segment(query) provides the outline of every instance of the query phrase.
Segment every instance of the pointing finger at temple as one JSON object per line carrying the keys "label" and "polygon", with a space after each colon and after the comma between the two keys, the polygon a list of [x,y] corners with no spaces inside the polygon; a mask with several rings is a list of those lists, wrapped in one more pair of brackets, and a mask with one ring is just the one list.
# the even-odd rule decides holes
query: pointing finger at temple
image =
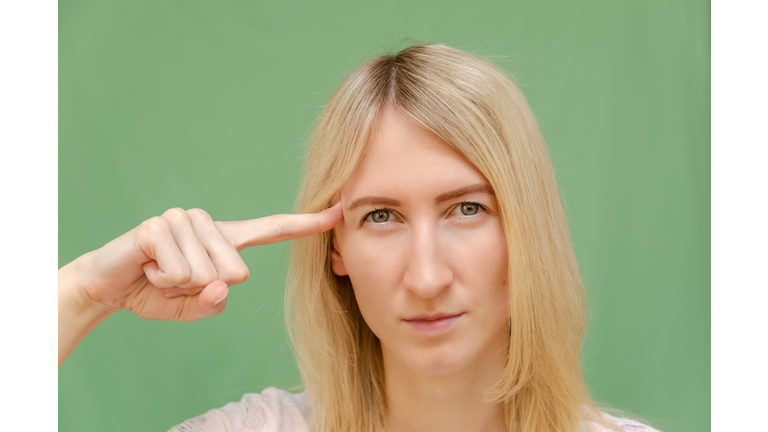
{"label": "pointing finger at temple", "polygon": [[334,227],[342,218],[342,207],[340,202],[332,207],[318,213],[298,214],[283,214],[243,221],[215,222],[216,226],[224,237],[233,244],[238,251],[247,247],[270,244],[302,237],[324,232]]}

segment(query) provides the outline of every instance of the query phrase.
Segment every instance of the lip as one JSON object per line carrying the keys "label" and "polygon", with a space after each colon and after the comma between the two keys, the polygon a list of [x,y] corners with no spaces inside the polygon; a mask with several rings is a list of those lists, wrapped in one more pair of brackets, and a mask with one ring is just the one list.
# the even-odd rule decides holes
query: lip
{"label": "lip", "polygon": [[464,313],[454,314],[445,314],[441,313],[432,315],[422,314],[412,318],[403,320],[413,329],[419,333],[428,336],[437,336],[445,333],[452,329],[460,319]]}

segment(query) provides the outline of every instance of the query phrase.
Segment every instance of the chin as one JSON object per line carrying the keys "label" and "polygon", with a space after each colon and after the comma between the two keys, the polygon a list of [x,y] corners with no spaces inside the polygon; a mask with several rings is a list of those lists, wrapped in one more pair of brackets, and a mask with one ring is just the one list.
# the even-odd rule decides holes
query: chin
{"label": "chin", "polygon": [[457,352],[446,347],[438,347],[434,348],[418,348],[411,350],[403,355],[399,360],[406,366],[413,371],[419,374],[429,376],[447,375],[459,372],[468,366],[471,362],[466,353]]}

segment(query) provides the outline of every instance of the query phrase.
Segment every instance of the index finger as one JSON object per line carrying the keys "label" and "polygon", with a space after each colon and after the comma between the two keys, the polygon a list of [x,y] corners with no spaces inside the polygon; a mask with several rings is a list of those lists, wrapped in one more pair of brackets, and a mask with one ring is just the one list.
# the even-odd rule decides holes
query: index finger
{"label": "index finger", "polygon": [[332,207],[318,213],[296,214],[282,214],[244,221],[215,222],[216,226],[224,237],[239,251],[247,247],[270,244],[324,232],[334,227],[342,218],[342,210],[341,201]]}

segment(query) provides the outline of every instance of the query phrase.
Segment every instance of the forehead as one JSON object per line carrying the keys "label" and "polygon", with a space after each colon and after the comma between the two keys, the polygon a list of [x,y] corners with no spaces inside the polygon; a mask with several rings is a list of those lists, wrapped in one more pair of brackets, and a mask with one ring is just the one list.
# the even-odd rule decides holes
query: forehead
{"label": "forehead", "polygon": [[357,169],[350,178],[344,188],[343,195],[354,195],[374,193],[391,195],[405,193],[440,194],[446,190],[459,188],[469,184],[488,183],[484,176],[460,153],[433,133],[425,129],[393,110],[387,109],[382,114],[367,144],[365,155]]}

